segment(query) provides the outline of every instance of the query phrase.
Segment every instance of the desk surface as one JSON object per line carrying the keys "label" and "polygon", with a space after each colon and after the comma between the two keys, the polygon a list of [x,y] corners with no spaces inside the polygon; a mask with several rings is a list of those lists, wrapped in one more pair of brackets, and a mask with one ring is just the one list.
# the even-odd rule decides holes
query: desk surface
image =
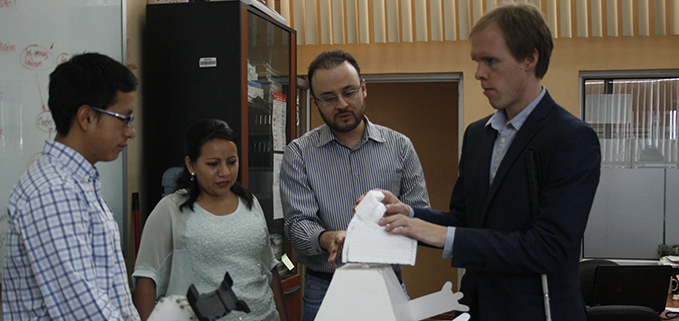
{"label": "desk surface", "polygon": [[[665,310],[661,315],[664,321],[665,320],[675,321],[679,321],[679,315],[677,316],[672,315],[672,312]],[[667,298],[666,306],[669,307],[679,308],[679,301],[677,301],[673,300],[673,295],[669,294]],[[451,320],[454,318],[453,315],[449,314],[443,314],[427,319],[428,320]],[[667,313],[669,312],[673,318],[669,319],[667,319]]]}
{"label": "desk surface", "polygon": [[[679,301],[677,301],[673,300],[673,295],[671,294],[669,294],[667,300],[666,306],[668,307],[672,307],[679,308]],[[670,319],[663,319],[666,320],[673,320],[677,321],[679,320],[679,316],[670,315],[674,317]],[[668,316],[667,315],[668,311],[666,309],[660,316],[664,318]],[[672,312],[669,313],[672,314]]]}

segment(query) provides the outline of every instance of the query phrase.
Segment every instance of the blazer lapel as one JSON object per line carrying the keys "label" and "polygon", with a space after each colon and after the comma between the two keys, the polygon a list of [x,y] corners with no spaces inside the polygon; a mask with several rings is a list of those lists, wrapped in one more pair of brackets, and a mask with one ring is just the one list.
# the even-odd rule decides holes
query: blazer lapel
{"label": "blazer lapel", "polygon": [[479,155],[478,169],[477,177],[481,178],[480,179],[479,186],[481,189],[480,195],[487,195],[490,185],[490,166],[491,164],[492,152],[497,135],[497,132],[489,126],[484,126],[484,135],[482,143],[478,150],[481,151],[481,155]]}
{"label": "blazer lapel", "polygon": [[[493,148],[497,134],[497,132],[489,126],[484,126],[481,130],[481,135],[479,135],[479,139],[472,144],[474,152],[474,156],[469,159],[476,160],[468,164],[473,166],[474,169],[469,172],[474,174],[475,179],[474,184],[478,190],[473,193],[479,196],[478,197],[479,201],[483,200],[486,195],[488,195],[490,183],[490,166]],[[484,214],[482,215],[473,215],[468,217],[470,226],[475,226],[480,227],[483,221]],[[484,211],[480,213],[484,213],[486,205],[484,205]]]}

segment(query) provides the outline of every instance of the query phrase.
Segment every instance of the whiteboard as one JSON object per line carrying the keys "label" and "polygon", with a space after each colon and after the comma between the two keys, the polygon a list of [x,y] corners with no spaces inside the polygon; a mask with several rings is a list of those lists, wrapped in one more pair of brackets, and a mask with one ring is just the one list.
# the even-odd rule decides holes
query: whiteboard
{"label": "whiteboard", "polygon": [[[124,0],[0,0],[0,260],[0,265],[4,265],[5,243],[7,224],[7,207],[12,189],[28,166],[41,154],[44,142],[55,138],[56,130],[47,105],[49,76],[58,63],[65,61],[75,54],[86,52],[96,52],[107,55],[123,63],[124,41]],[[121,154],[114,162],[98,162],[96,166],[101,176],[103,195],[115,215],[120,231],[124,232],[125,190],[125,155]],[[121,234],[124,249],[124,238]]]}

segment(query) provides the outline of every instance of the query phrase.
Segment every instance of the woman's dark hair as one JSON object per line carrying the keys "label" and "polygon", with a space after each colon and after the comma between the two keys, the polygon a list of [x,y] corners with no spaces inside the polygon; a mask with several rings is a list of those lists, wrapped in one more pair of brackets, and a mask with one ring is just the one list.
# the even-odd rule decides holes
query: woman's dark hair
{"label": "woman's dark hair", "polygon": [[[185,155],[188,156],[191,162],[195,163],[200,156],[202,148],[206,143],[215,139],[220,139],[237,143],[233,131],[226,122],[218,119],[203,119],[192,124],[185,133],[185,142],[184,147]],[[197,200],[200,194],[200,190],[197,179],[191,180],[191,175],[185,164],[184,170],[177,179],[177,187],[188,191],[188,198],[184,203],[180,205],[180,211],[187,207],[193,211],[193,206]],[[236,195],[245,199],[248,209],[251,209],[253,204],[253,194],[248,190],[237,180],[231,188]]]}

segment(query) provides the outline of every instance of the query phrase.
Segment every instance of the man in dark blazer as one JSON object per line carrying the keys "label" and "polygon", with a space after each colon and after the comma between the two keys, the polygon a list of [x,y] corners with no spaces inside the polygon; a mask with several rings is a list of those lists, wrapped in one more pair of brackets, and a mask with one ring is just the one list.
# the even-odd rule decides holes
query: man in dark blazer
{"label": "man in dark blazer", "polygon": [[579,286],[578,264],[582,238],[599,179],[600,167],[600,150],[598,138],[592,128],[555,103],[540,82],[547,69],[553,44],[550,32],[541,14],[535,7],[525,4],[506,4],[487,12],[471,30],[471,58],[479,64],[475,74],[496,113],[471,124],[465,132],[459,168],[459,176],[452,194],[449,212],[407,207],[386,191],[387,215],[380,223],[393,233],[406,235],[430,245],[443,248],[443,258],[452,258],[452,266],[466,269],[461,285],[462,303],[469,305],[472,320],[547,320],[562,321],[587,320]]}

